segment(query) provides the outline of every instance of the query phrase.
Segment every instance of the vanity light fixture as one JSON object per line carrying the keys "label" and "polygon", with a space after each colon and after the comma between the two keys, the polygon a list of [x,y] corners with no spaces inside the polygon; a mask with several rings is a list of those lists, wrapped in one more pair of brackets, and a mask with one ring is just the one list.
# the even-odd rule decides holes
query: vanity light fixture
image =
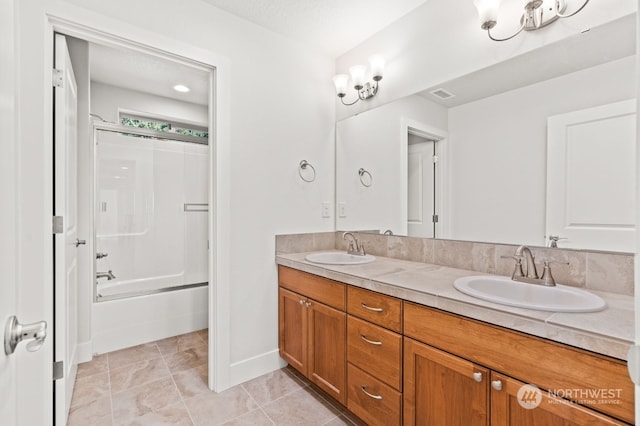
{"label": "vanity light fixture", "polygon": [[583,4],[576,10],[570,13],[565,13],[569,2],[574,3],[581,0],[522,0],[524,11],[520,19],[520,27],[515,34],[505,38],[494,38],[490,31],[496,26],[500,0],[474,0],[474,4],[478,10],[480,20],[481,28],[487,31],[489,38],[495,41],[505,41],[513,38],[523,31],[534,31],[550,24],[560,18],[567,18],[575,15],[581,11],[587,4],[590,0],[582,0]]}
{"label": "vanity light fixture", "polygon": [[385,63],[384,59],[379,55],[374,55],[369,58],[370,68],[370,72],[373,83],[365,81],[367,71],[367,67],[363,65],[358,65],[350,67],[351,81],[353,88],[357,91],[358,97],[352,103],[346,103],[344,100],[349,82],[349,76],[345,74],[340,74],[333,77],[333,81],[335,86],[336,92],[342,103],[347,106],[352,105],[361,100],[369,99],[376,95],[378,88],[378,82],[382,79]]}

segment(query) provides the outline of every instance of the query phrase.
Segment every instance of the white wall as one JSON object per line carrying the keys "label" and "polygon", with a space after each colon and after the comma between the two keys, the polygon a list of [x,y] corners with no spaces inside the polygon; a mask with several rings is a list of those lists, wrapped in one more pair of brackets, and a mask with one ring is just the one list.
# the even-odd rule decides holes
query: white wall
{"label": "white wall", "polygon": [[[382,231],[389,229],[398,234],[406,234],[406,210],[400,207],[407,202],[400,189],[404,186],[406,194],[407,168],[407,153],[406,140],[402,137],[402,120],[411,120],[446,131],[447,127],[447,109],[417,95],[413,95],[390,103],[373,110],[338,122],[336,142],[336,179],[340,184],[336,189],[336,201],[338,205],[345,203],[346,217],[338,217],[336,223],[337,230],[377,229]],[[369,171],[373,177],[372,185],[366,188],[360,183],[358,171],[362,167]]]}
{"label": "white wall", "polygon": [[555,115],[633,98],[635,88],[628,83],[635,78],[635,58],[633,56],[449,109],[450,187],[450,228],[448,238],[465,240],[543,245],[545,231],[547,117]]}
{"label": "white wall", "polygon": [[[576,16],[558,21],[544,30],[522,34],[510,41],[498,43],[490,40],[480,28],[477,12],[471,0],[430,0],[337,59],[336,64],[336,73],[345,73],[350,66],[360,63],[366,64],[369,56],[376,53],[382,54],[387,60],[385,75],[380,84],[380,90],[374,99],[349,107],[343,106],[336,100],[338,120],[363,111],[494,64],[503,60],[535,49],[581,31],[632,13],[637,10],[637,2],[625,0],[609,0],[601,2],[592,2]],[[518,22],[509,22],[501,17],[495,32],[497,36],[507,35]],[[503,6],[509,6],[509,2],[502,2]],[[348,100],[354,95],[348,94]]]}
{"label": "white wall", "polygon": [[[25,0],[19,3],[19,61],[21,72],[19,83],[19,145],[23,158],[19,165],[25,185],[21,206],[24,222],[29,225],[29,242],[21,247],[25,261],[45,265],[43,274],[37,269],[29,275],[27,264],[21,265],[27,280],[47,287],[46,271],[50,268],[50,220],[45,217],[50,208],[50,118],[50,59],[44,56],[50,49],[51,35],[46,33],[46,15],[51,14],[103,30],[135,35],[152,46],[165,46],[174,53],[188,56],[220,58],[227,68],[221,68],[221,79],[229,83],[216,89],[225,96],[218,115],[229,120],[223,126],[216,159],[219,201],[217,221],[221,238],[230,242],[213,253],[219,263],[216,272],[222,278],[218,284],[230,297],[230,322],[213,325],[230,330],[231,341],[220,349],[229,353],[220,362],[231,364],[228,384],[233,384],[277,367],[277,272],[274,260],[274,235],[282,233],[334,230],[334,218],[321,218],[321,203],[334,199],[334,94],[331,83],[334,67],[333,59],[309,50],[308,46],[287,39],[196,0],[174,1],[76,0],[65,1]],[[301,182],[296,171],[302,158],[315,165],[319,177],[311,184]],[[34,301],[34,316],[48,309]]]}
{"label": "white wall", "polygon": [[91,112],[100,116],[107,121],[114,122],[119,122],[118,117],[119,110],[125,110],[173,118],[178,121],[190,124],[196,124],[207,127],[209,109],[205,106],[141,92],[92,81],[91,86]]}

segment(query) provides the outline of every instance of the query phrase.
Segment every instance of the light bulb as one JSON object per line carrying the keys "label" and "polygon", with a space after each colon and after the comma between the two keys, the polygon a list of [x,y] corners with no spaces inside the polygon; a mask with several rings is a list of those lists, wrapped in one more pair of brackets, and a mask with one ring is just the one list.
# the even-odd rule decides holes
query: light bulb
{"label": "light bulb", "polygon": [[351,75],[353,85],[356,90],[361,90],[364,85],[365,75],[367,70],[366,66],[361,65],[352,66],[349,70]]}
{"label": "light bulb", "polygon": [[382,79],[384,70],[385,62],[384,58],[380,55],[374,55],[369,58],[371,74],[374,81],[378,81]]}
{"label": "light bulb", "polygon": [[485,30],[493,28],[497,22],[497,17],[500,4],[500,0],[474,0],[474,5],[477,7],[481,28]]}
{"label": "light bulb", "polygon": [[336,92],[338,97],[343,97],[346,95],[346,91],[348,83],[348,75],[344,74],[340,74],[333,77],[333,81],[335,86]]}

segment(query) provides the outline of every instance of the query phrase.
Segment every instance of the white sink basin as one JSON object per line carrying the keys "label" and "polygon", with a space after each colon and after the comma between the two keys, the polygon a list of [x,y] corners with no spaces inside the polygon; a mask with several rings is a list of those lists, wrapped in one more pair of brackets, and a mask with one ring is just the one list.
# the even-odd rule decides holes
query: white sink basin
{"label": "white sink basin", "polygon": [[563,285],[558,285],[551,287],[514,281],[510,277],[498,276],[470,276],[456,279],[453,285],[457,290],[468,295],[495,303],[517,307],[556,312],[593,312],[603,310],[606,306],[604,300],[598,296],[582,289]]}
{"label": "white sink basin", "polygon": [[375,257],[371,255],[359,256],[361,255],[352,255],[345,252],[320,252],[316,253],[310,253],[304,258],[308,261],[321,264],[344,265],[366,264],[374,261]]}

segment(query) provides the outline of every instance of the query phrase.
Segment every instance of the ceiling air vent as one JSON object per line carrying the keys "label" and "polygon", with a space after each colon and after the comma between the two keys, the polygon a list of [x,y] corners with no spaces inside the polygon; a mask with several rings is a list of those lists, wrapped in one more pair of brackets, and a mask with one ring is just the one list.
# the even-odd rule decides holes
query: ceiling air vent
{"label": "ceiling air vent", "polygon": [[438,88],[430,92],[432,95],[441,99],[444,100],[451,98],[455,96],[454,94],[442,88]]}

